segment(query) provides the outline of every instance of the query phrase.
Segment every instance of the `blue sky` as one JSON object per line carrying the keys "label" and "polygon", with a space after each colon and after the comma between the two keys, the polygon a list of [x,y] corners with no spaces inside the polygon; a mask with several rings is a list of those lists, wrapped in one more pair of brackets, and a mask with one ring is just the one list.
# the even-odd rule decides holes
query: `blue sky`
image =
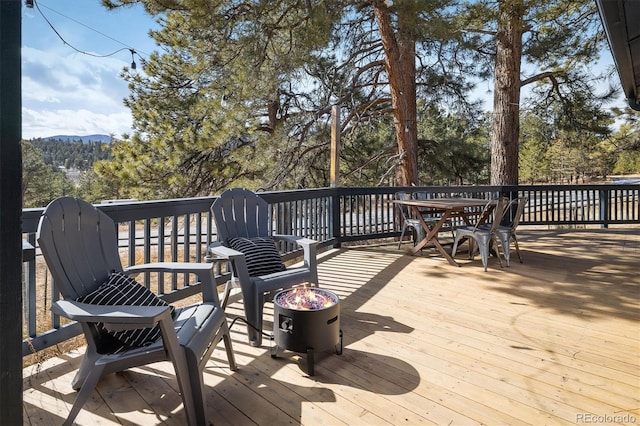
{"label": "blue sky", "polygon": [[[128,96],[127,83],[119,76],[124,66],[130,66],[132,58],[129,48],[135,49],[144,58],[158,48],[148,36],[149,29],[158,27],[154,19],[138,6],[108,12],[97,0],[36,0],[42,14],[35,8],[22,7],[22,133],[24,139],[64,134],[69,135],[112,134],[117,136],[130,131],[131,117],[129,110],[123,105],[123,99]],[[121,49],[125,49],[106,58],[99,58],[77,52],[70,46],[97,55],[107,55]],[[41,15],[44,14],[67,44],[61,40]],[[136,55],[136,61],[139,66],[141,61]]]}

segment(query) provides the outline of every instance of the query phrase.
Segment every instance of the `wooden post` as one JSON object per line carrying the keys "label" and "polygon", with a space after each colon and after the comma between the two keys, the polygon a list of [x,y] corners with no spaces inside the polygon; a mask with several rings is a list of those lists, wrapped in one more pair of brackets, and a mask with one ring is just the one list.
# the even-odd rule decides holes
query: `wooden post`
{"label": "wooden post", "polygon": [[332,108],[331,144],[331,153],[330,176],[330,187],[339,187],[340,185],[339,165],[340,149],[340,106],[335,104]]}
{"label": "wooden post", "polygon": [[0,0],[0,205],[2,209],[0,221],[0,340],[2,347],[0,351],[0,425],[23,425],[22,373],[22,253],[21,220],[22,211],[21,186],[22,173],[21,138],[21,0]]}

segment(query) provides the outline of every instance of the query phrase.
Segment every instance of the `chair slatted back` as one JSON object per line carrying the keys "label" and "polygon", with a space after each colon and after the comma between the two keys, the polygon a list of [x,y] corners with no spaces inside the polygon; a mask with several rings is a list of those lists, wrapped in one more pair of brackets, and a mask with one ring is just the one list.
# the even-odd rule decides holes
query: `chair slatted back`
{"label": "chair slatted back", "polygon": [[[490,233],[494,233],[499,226],[506,212],[509,205],[509,199],[506,197],[500,197],[497,201],[493,200],[489,200],[483,209],[480,217],[484,215],[489,209],[493,208],[494,203],[495,207],[493,211],[492,221],[490,225]],[[481,226],[480,221],[477,221],[474,227],[474,231]]]}
{"label": "chair slatted back", "polygon": [[117,231],[114,221],[104,213],[85,201],[71,197],[61,197],[51,202],[46,208],[40,220],[38,232],[38,243],[52,275],[63,297],[74,300],[91,292],[104,282],[112,271],[122,271],[122,266],[118,251]]}
{"label": "chair slatted back", "polygon": [[511,224],[511,229],[514,231],[517,227],[518,226],[522,216],[525,206],[526,205],[528,201],[528,197],[519,197],[517,200],[517,208]]}
{"label": "chair slatted back", "polygon": [[235,188],[224,191],[214,202],[210,208],[215,220],[218,240],[226,244],[229,239],[239,237],[251,238],[254,237],[269,237],[269,231],[270,209],[267,202],[256,194],[248,190],[240,188]]}
{"label": "chair slatted back", "polygon": [[491,227],[491,233],[495,232],[496,230],[501,224],[503,218],[507,213],[510,201],[508,197],[500,197],[497,201],[494,211]]}
{"label": "chair slatted back", "polygon": [[[413,216],[410,207],[404,204],[397,204],[399,210],[400,210],[403,220],[411,219]],[[406,192],[401,191],[394,193],[394,199],[399,200],[411,200],[412,198],[410,194]]]}

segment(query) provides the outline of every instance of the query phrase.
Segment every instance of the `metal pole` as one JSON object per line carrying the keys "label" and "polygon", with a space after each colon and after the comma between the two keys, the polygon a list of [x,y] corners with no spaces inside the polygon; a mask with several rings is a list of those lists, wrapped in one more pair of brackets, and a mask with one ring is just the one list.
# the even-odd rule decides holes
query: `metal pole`
{"label": "metal pole", "polygon": [[340,130],[341,126],[340,109],[340,105],[333,105],[332,110],[331,143],[330,185],[333,189],[333,193],[331,199],[331,209],[330,228],[332,233],[331,237],[337,241],[333,246],[337,248],[341,247],[341,237],[340,198],[338,193],[340,185],[339,167],[340,147],[341,143],[340,138]]}
{"label": "metal pole", "polygon": [[22,207],[21,190],[22,163],[21,154],[21,0],[0,0],[0,340],[2,347],[0,351],[0,425],[19,425],[23,424],[22,387],[22,253],[21,220]]}
{"label": "metal pole", "polygon": [[331,153],[330,176],[330,187],[340,187],[340,182],[339,166],[340,148],[341,143],[340,136],[340,106],[335,104],[332,108],[331,144]]}

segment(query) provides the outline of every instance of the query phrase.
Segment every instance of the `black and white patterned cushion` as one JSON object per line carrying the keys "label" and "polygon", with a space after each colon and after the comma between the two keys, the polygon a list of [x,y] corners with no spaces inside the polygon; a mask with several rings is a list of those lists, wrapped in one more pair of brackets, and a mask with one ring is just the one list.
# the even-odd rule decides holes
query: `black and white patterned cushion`
{"label": "black and white patterned cushion", "polygon": [[261,276],[286,270],[274,241],[270,238],[255,237],[253,238],[233,238],[228,241],[229,246],[235,250],[242,252],[245,256],[248,272],[250,276]]}
{"label": "black and white patterned cushion", "polygon": [[[123,305],[146,306],[170,306],[172,316],[175,310],[174,307],[169,305],[145,287],[133,279],[120,272],[113,272],[103,284],[94,291],[76,300],[80,302],[99,305]],[[105,329],[102,323],[97,323],[96,328],[100,331],[109,334],[115,338],[126,348],[145,346],[154,342],[160,337],[161,333],[159,325],[149,328],[145,328],[112,332]]]}

